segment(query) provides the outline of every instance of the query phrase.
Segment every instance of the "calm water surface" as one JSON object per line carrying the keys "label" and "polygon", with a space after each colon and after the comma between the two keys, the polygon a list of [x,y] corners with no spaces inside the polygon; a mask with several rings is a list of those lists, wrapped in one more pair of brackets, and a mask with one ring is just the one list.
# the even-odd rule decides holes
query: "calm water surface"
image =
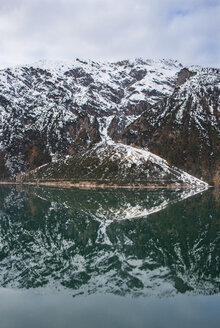
{"label": "calm water surface", "polygon": [[49,188],[0,186],[0,328],[23,327],[144,327],[220,327],[220,205],[217,191],[210,190],[194,195],[193,191],[101,190],[66,190]]}

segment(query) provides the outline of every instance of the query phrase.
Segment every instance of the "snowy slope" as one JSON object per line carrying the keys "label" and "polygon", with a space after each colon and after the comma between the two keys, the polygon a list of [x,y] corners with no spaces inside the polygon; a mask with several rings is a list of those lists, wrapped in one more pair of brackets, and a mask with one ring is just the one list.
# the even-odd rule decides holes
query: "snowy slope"
{"label": "snowy slope", "polygon": [[220,70],[216,69],[206,69],[199,67],[189,67],[193,75],[182,84],[177,86],[171,96],[165,98],[150,109],[146,111],[135,121],[123,131],[121,138],[123,142],[149,148],[153,152],[165,158],[174,165],[186,170],[192,174],[202,177],[208,181],[212,181],[219,170],[220,162],[219,154],[220,146]]}
{"label": "snowy slope", "polygon": [[[84,127],[93,124],[95,118],[99,118],[100,129],[106,127],[106,121],[115,116],[119,117],[123,127],[130,123],[151,104],[155,103],[165,95],[171,94],[174,88],[177,71],[182,67],[177,61],[145,61],[138,59],[134,61],[126,61],[115,63],[101,63],[90,61],[86,62],[78,60],[68,63],[42,61],[29,66],[17,67],[0,71],[0,149],[5,150],[6,165],[12,174],[43,164],[41,160],[35,160],[31,154],[40,152],[42,147],[45,150],[44,157],[55,157],[61,154],[68,154],[73,142]],[[95,139],[91,132],[86,139],[87,144]],[[95,143],[99,139],[96,132]],[[37,139],[37,146],[33,143]]]}
{"label": "snowy slope", "polygon": [[[197,106],[200,101],[201,85],[206,95],[209,89],[213,90],[219,83],[219,71],[215,69],[209,69],[197,67],[188,67],[193,73],[180,84],[180,73],[184,68],[179,62],[172,60],[147,60],[137,59],[133,61],[126,60],[114,63],[105,63],[89,61],[82,61],[78,59],[68,63],[43,61],[30,65],[5,69],[0,71],[0,179],[14,177],[21,172],[26,172],[51,161],[73,155],[95,145],[102,140],[111,138],[117,141],[121,139],[126,143],[133,143],[126,137],[121,138],[127,126],[138,119],[142,119],[142,114],[147,112],[147,119],[151,130],[163,125],[167,117],[172,117],[172,100],[174,96],[182,105],[175,116],[177,124],[182,125],[184,109],[182,109],[189,95],[193,94],[193,101]],[[216,109],[212,104],[207,103],[208,109],[211,114],[210,123],[216,130],[218,125],[216,118]],[[198,108],[194,113],[195,120],[201,128],[201,134],[205,128],[201,123],[201,118],[204,114],[202,108]],[[128,128],[142,140],[136,144],[145,146],[140,125],[137,130]],[[171,102],[169,107],[160,105],[162,101],[169,102],[169,98]],[[166,153],[161,155],[166,158]]]}
{"label": "snowy slope", "polygon": [[59,160],[53,163],[44,165],[34,170],[23,176],[23,179],[27,181],[39,179],[43,181],[64,180],[70,180],[74,182],[83,182],[81,181],[103,183],[109,185],[140,185],[152,187],[165,186],[171,186],[175,187],[182,186],[207,188],[209,186],[204,182],[175,167],[170,166],[166,161],[150,152],[146,150],[136,148],[108,140],[98,144],[91,149],[80,153],[64,160]]}

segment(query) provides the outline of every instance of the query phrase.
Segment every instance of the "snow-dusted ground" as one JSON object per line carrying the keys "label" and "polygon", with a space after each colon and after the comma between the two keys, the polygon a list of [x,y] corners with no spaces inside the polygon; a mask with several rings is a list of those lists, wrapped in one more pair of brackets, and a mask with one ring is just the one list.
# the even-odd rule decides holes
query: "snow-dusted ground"
{"label": "snow-dusted ground", "polygon": [[126,185],[135,186],[144,186],[153,188],[160,187],[185,188],[206,189],[210,186],[203,181],[171,165],[165,160],[145,149],[138,148],[123,144],[114,142],[110,137],[103,137],[102,141],[94,146],[90,149],[80,153],[76,156],[68,156],[67,158],[58,160],[52,164],[48,163],[30,172],[25,176],[26,181],[40,179],[41,182],[46,181],[62,180],[82,183],[97,182],[109,185],[113,184],[120,186]]}
{"label": "snow-dusted ground", "polygon": [[169,165],[167,161],[145,149],[141,149],[120,143],[116,143],[108,137],[100,143],[96,145],[95,150],[97,155],[101,158],[106,156],[110,153],[112,153],[110,160],[114,161],[115,159],[119,159],[122,165],[129,169],[134,164],[137,169],[143,165],[149,163],[155,164],[160,167],[160,172],[158,172],[158,179],[166,177],[166,175],[171,174],[178,180],[178,179],[182,182],[178,183],[176,181],[176,186],[183,184],[187,185],[191,185],[193,187],[204,188],[208,188],[208,184],[201,180],[173,166]]}

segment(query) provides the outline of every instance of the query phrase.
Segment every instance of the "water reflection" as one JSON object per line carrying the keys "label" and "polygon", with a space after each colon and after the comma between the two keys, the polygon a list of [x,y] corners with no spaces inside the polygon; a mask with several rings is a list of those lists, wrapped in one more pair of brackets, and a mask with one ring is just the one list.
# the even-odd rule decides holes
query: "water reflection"
{"label": "water reflection", "polygon": [[219,278],[219,238],[220,224],[219,205],[211,190],[186,199],[192,192],[162,190],[158,191],[106,190],[65,190],[31,187],[18,190],[14,187],[2,187],[0,189],[0,285],[6,287],[27,288],[48,286],[59,289],[68,288],[73,295],[83,294],[108,293],[123,295],[146,295],[169,296],[177,293],[206,294],[214,294],[220,291]]}

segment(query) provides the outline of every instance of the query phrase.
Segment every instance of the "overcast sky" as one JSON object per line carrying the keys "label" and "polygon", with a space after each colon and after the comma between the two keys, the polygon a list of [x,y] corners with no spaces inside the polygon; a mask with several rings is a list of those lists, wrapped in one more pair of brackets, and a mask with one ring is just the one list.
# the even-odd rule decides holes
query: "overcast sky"
{"label": "overcast sky", "polygon": [[41,59],[58,60],[71,60],[76,58],[114,61],[122,59],[139,57],[146,58],[168,58],[177,59],[184,64],[197,64],[205,66],[220,67],[220,0],[0,0],[0,68],[22,64],[28,64]]}

